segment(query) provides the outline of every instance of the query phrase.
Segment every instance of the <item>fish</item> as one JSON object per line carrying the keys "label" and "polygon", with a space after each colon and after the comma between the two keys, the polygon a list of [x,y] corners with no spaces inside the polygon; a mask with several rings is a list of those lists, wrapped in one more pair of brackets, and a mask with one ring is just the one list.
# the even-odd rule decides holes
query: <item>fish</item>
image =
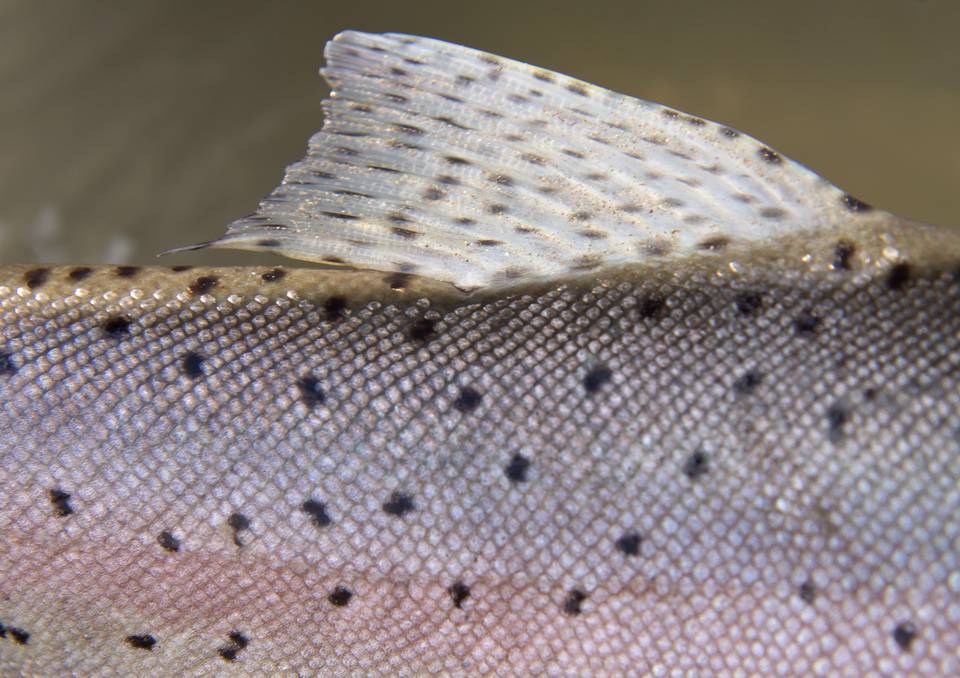
{"label": "fish", "polygon": [[236,248],[284,255],[311,264],[223,267],[0,265],[0,675],[950,676],[960,674],[960,238],[955,229],[919,223],[866,204],[771,147],[731,127],[482,51],[423,37],[345,31],[326,44],[324,75],[331,85],[322,128],[255,213],[230,224],[222,237],[183,249]]}

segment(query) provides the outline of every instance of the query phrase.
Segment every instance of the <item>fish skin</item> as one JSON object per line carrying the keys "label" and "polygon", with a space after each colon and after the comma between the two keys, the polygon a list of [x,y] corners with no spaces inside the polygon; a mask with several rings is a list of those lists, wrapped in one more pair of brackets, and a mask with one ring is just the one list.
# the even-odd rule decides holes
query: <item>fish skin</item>
{"label": "fish skin", "polygon": [[[0,623],[30,632],[26,645],[0,637],[2,675],[659,675],[956,675],[960,640],[960,459],[957,436],[960,290],[953,268],[923,262],[956,257],[956,246],[918,247],[933,231],[903,226],[893,241],[907,267],[856,255],[835,269],[833,242],[751,258],[721,252],[663,274],[635,266],[476,298],[416,278],[289,269],[94,269],[80,281],[70,280],[75,268],[0,268],[0,503]],[[185,366],[188,351],[204,357],[195,370]],[[127,638],[153,638],[147,650]]]}

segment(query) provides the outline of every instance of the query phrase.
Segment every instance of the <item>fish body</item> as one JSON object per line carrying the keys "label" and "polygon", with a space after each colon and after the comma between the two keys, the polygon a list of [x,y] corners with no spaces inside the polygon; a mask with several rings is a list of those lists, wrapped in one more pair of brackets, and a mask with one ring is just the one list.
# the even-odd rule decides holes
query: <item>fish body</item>
{"label": "fish body", "polygon": [[[738,155],[699,157],[677,128],[752,143],[712,125],[652,111],[664,129],[648,147],[671,149],[721,181],[753,186],[764,231],[722,221],[747,203],[688,173],[673,204],[644,210],[642,224],[598,208],[630,196],[576,178],[579,191],[531,202],[527,181],[551,186],[550,154],[585,161],[541,140],[508,163],[466,131],[467,117],[409,123],[426,110],[409,104],[435,80],[402,86],[404,73],[430,65],[430,53],[474,59],[491,83],[520,82],[511,61],[411,37],[345,34],[338,45],[365,66],[357,82],[336,70],[328,76],[363,122],[386,91],[392,132],[333,123],[312,145],[321,159],[296,167],[258,214],[227,231],[235,246],[279,250],[373,270],[357,272],[286,268],[1,267],[0,277],[0,671],[5,675],[956,675],[960,670],[960,387],[960,248],[957,233],[873,210],[761,145],[732,173]],[[596,92],[547,71],[529,71],[522,96],[558,85],[568,98],[597,100]],[[430,223],[455,213],[481,230],[451,255],[449,235],[431,236]],[[435,124],[452,129],[456,143],[439,160],[410,159],[442,141],[404,128]],[[540,214],[545,243],[524,245],[521,215]],[[485,201],[449,197],[472,181],[492,186]],[[481,98],[492,124],[513,135],[496,100]],[[466,91],[482,82],[473,72],[449,68],[451,81]],[[568,199],[589,206],[550,228]],[[698,221],[676,213],[698,201],[707,216]],[[458,89],[445,104],[456,110],[472,96]],[[317,213],[341,230],[312,231]],[[499,229],[501,245],[475,245]]]}

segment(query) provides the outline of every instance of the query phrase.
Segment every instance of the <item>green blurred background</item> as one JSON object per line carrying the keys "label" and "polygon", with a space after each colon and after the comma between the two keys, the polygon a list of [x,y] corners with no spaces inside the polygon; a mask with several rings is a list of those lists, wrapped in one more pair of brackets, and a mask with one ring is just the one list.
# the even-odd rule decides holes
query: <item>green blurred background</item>
{"label": "green blurred background", "polygon": [[[317,74],[324,41],[344,28],[418,33],[459,42],[563,72],[640,97],[659,101],[749,132],[869,202],[922,220],[960,226],[960,3],[956,0],[803,1],[549,2],[502,1],[430,3],[400,2],[229,2],[0,0],[0,260],[151,263],[164,248],[216,237],[230,219],[246,214],[280,180],[284,166],[302,156],[308,136],[321,125],[320,103],[327,90]],[[233,263],[269,261],[263,254],[196,253],[166,258],[163,263]]]}

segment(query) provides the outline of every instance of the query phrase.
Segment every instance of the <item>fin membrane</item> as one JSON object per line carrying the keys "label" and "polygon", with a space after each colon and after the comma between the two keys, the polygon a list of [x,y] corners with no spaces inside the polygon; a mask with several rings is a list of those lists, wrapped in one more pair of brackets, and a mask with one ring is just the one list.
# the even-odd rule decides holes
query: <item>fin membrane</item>
{"label": "fin membrane", "polygon": [[334,90],[324,103],[325,121],[322,130],[312,137],[306,157],[288,168],[282,183],[262,203],[255,214],[232,223],[222,238],[202,246],[270,251],[299,259],[384,271],[413,273],[472,289],[653,258],[676,257],[738,241],[757,241],[788,233],[824,229],[870,208],[758,141],[732,129],[659,105],[622,95],[558,74],[443,41],[404,35],[343,32],[326,45],[324,75]]}

